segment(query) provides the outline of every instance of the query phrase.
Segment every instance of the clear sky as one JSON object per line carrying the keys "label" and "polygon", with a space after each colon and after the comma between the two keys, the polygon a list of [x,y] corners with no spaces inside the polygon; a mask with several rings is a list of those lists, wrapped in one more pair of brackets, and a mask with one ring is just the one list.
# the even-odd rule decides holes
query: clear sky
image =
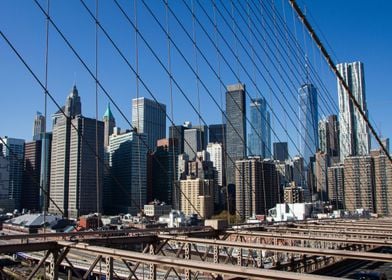
{"label": "clear sky", "polygon": [[[365,66],[366,91],[369,114],[373,123],[387,137],[392,137],[392,124],[389,120],[389,111],[392,104],[392,91],[390,66],[392,59],[392,32],[391,1],[337,0],[302,0],[298,2],[302,9],[306,8],[307,15],[322,39],[332,53],[336,62],[363,61]],[[292,88],[287,90],[279,79],[276,86],[268,87],[268,82],[273,83],[264,69],[257,61],[258,55],[268,69],[273,69],[273,65],[256,41],[274,43],[256,34],[250,37],[255,49],[242,40],[247,50],[259,66],[255,65],[224,23],[225,17],[231,25],[229,14],[225,14],[224,6],[230,11],[230,4],[216,0],[224,16],[216,15],[219,29],[245,65],[244,70],[237,62],[229,47],[225,45],[221,37],[218,42],[223,55],[228,60],[228,66],[217,54],[207,36],[196,22],[195,32],[198,44],[208,60],[220,74],[224,85],[237,82],[236,74],[246,85],[251,96],[264,95],[280,119],[281,126],[276,118],[271,117],[276,133],[272,140],[287,140],[288,136],[283,131],[296,131],[289,124],[298,122],[292,116],[290,105],[296,112],[295,87],[303,81],[305,74],[301,71],[292,76]],[[44,111],[44,98],[43,91],[0,37],[0,81],[1,87],[0,134],[30,140],[35,111]],[[200,106],[202,115],[207,123],[218,123],[222,120],[219,108],[213,103],[224,104],[221,98],[224,91],[214,73],[200,55],[195,56],[193,46],[180,26],[171,15],[170,22],[171,34],[180,49],[194,67],[198,65],[201,83],[197,81],[192,72],[173,45],[171,54],[173,75],[196,109]],[[20,52],[42,81],[44,81],[45,57],[45,17],[33,1],[3,0],[0,4],[0,28]],[[82,114],[91,117],[95,117],[95,83],[55,30],[51,27],[49,45],[49,63],[48,88],[61,106],[75,82],[82,100]],[[64,1],[51,1],[51,16],[90,68],[95,72],[95,23],[78,0]],[[99,37],[99,78],[105,88],[112,96],[130,122],[131,99],[136,97],[136,87],[135,76],[113,48],[101,31]],[[198,125],[199,119],[191,106],[183,97],[180,89],[173,85],[173,108],[170,104],[170,86],[168,76],[139,37],[139,66],[140,74],[156,98],[167,105],[169,115],[173,114],[175,123],[180,124],[189,119]],[[112,1],[99,1],[99,19],[132,65],[135,68],[135,33]],[[160,58],[162,63],[167,66],[167,39],[142,2],[137,1],[140,31]],[[311,47],[310,40],[305,39],[310,61],[325,82],[326,87],[336,103],[336,83],[316,52]],[[169,4],[192,36],[192,18],[182,0],[170,0]],[[201,1],[202,5],[193,4],[199,19],[208,31],[210,38],[215,39],[214,27],[200,7],[205,7],[213,19],[213,10],[210,1]],[[165,27],[165,8],[161,0],[145,1]],[[108,100],[100,89],[99,96],[99,119],[103,115]],[[119,1],[133,21],[134,16],[133,1]],[[278,100],[274,98],[273,93],[279,95],[280,89],[288,98],[288,104],[280,107]],[[117,109],[112,109],[120,127],[128,128],[127,121],[122,119]],[[288,22],[292,27],[292,12],[286,3],[284,12]],[[50,100],[48,106],[48,116],[58,110]],[[152,98],[141,84],[139,95]],[[297,24],[298,41],[302,41],[301,27]],[[281,2],[276,0],[278,12],[283,15]],[[251,34],[242,21],[243,34]],[[87,5],[94,11],[94,1],[88,0]],[[326,107],[320,113],[334,113]],[[236,8],[245,2],[234,2]],[[256,81],[257,87],[251,84],[252,77]],[[250,1],[251,7],[258,7],[254,2]],[[47,1],[38,1],[45,7]],[[234,28],[240,37],[244,35]],[[52,129],[48,119],[48,130]],[[273,73],[273,77],[277,78],[279,74]],[[261,73],[268,77],[264,80]],[[213,94],[215,101],[208,95]],[[283,107],[289,112],[283,113]],[[299,138],[295,135],[294,142]]]}

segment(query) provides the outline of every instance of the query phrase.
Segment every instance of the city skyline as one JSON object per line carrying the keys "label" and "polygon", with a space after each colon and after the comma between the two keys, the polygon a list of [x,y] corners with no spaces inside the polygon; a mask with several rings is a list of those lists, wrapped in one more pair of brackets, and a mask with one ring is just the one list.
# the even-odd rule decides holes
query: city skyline
{"label": "city skyline", "polygon": [[[333,50],[340,57],[335,61],[340,62],[343,57],[343,61],[349,61],[360,60],[364,62],[367,70],[366,82],[367,84],[367,91],[373,94],[369,94],[368,101],[369,114],[374,124],[384,137],[387,137],[391,135],[392,129],[388,128],[389,124],[381,121],[383,116],[382,112],[383,108],[375,110],[373,105],[376,101],[378,106],[383,105],[389,102],[387,97],[384,102],[380,102],[379,94],[382,92],[388,92],[388,88],[384,86],[381,90],[373,87],[378,86],[373,82],[377,75],[376,73],[380,74],[382,68],[374,68],[374,66],[379,59],[369,54],[368,57],[362,54],[368,54],[367,50],[361,53],[362,46],[358,45],[354,48],[350,48],[350,51],[345,47],[339,48],[342,44],[338,36],[327,32],[332,29],[336,31],[332,26],[339,25],[339,32],[344,32],[340,30],[342,26],[346,29],[350,28],[351,24],[349,20],[344,20],[344,24],[324,21],[326,15],[320,11],[323,9],[330,9],[334,4],[314,3],[306,1],[302,1],[304,6],[306,7],[311,16],[310,21],[317,16],[317,23],[328,39],[328,43],[334,47]],[[31,96],[35,99],[28,103],[30,108],[26,108],[21,103],[22,113],[18,113],[19,108],[16,107],[17,119],[20,119],[18,127],[12,126],[6,122],[3,126],[4,132],[3,130],[2,135],[8,135],[9,137],[22,138],[27,140],[30,139],[31,124],[29,121],[37,110],[43,112],[43,93],[36,85],[32,84],[27,91],[23,87],[23,83],[13,83],[14,87],[12,88],[8,87],[10,81],[6,81],[5,88],[11,93],[10,97],[6,96],[6,100],[12,96],[16,97],[24,92],[31,92]],[[91,84],[87,83],[91,78],[84,79],[85,75],[80,73],[85,71],[80,68],[80,66],[70,68],[68,64],[67,69],[68,75],[63,75],[63,79],[59,79],[55,76],[51,79],[49,74],[49,80],[50,92],[54,93],[58,96],[63,92],[68,90],[72,81],[76,81],[80,88],[89,96],[88,98],[92,97],[94,90]],[[180,117],[176,123],[180,123],[184,120],[189,120],[196,123],[196,116],[179,112],[178,116]],[[212,123],[217,123],[221,122],[221,114],[206,114],[207,122]],[[103,94],[99,103],[99,114],[101,116],[107,103]],[[128,90],[118,90],[118,92],[129,92],[131,93],[119,98],[122,99],[125,97],[129,100],[135,97],[132,93],[136,91],[128,87]],[[54,105],[49,103],[48,110],[47,127],[50,127],[50,112],[57,111],[57,109],[52,107]],[[94,109],[93,111],[91,105],[86,106],[84,115],[91,117],[94,115]],[[364,5],[360,5],[356,7],[359,13],[364,13],[368,7]],[[157,99],[161,102],[168,104],[167,100],[168,96],[165,94]],[[118,120],[118,126],[124,128],[128,128],[123,119]],[[332,85],[326,85],[331,88],[331,93],[337,96],[336,88],[333,83]],[[10,70],[12,72],[15,67],[20,71],[23,70],[14,62]],[[122,112],[129,112],[129,105],[125,107],[122,105]],[[380,42],[378,45],[372,46],[378,48],[384,48],[385,44]],[[344,10],[348,9],[349,5],[340,4],[340,7]],[[377,17],[377,23],[387,20],[381,17]],[[374,36],[371,32],[362,34],[362,36]],[[178,106],[175,104],[174,110],[178,110],[182,107],[188,107],[186,106]],[[120,116],[116,108],[113,107],[115,116]],[[52,54],[51,60],[54,64],[57,59]],[[357,34],[351,34],[353,40],[358,40],[358,36],[353,36]],[[290,150],[295,151],[292,143],[289,142]],[[9,109],[7,107],[2,113],[7,114]],[[279,142],[272,134],[273,139],[272,142]],[[117,89],[125,83],[119,82]],[[369,30],[370,27],[366,28],[361,24],[365,31]],[[381,5],[389,5],[385,0]],[[9,3],[1,3],[8,8]],[[337,17],[339,21],[343,21],[343,17]],[[63,6],[65,10],[69,9],[72,7]],[[5,23],[8,18],[6,14],[4,16]],[[248,86],[248,91],[252,83],[246,83]],[[208,106],[203,112],[209,111]],[[80,14],[80,8],[77,8],[78,14]],[[22,9],[21,13],[28,13],[28,11],[23,11]],[[85,27],[82,28],[83,32],[86,33]],[[391,55],[387,52],[384,52],[384,55]],[[283,134],[281,141],[282,140],[286,140]],[[230,84],[230,80],[226,79],[228,84]],[[130,115],[126,114],[129,119],[131,119]],[[37,26],[31,26],[31,28],[37,28]],[[39,65],[35,62],[33,62],[35,66]],[[8,56],[5,62],[9,61]],[[374,12],[373,7],[370,12]],[[39,12],[35,14],[39,17]],[[365,16],[364,21],[368,20]],[[148,93],[145,96],[149,98]],[[385,94],[381,96],[388,97]],[[169,125],[168,121],[166,121],[168,127]],[[295,155],[297,152],[291,152]],[[253,88],[250,93],[254,92]],[[388,40],[386,44],[390,44]],[[62,100],[60,96],[58,100]],[[75,4],[70,5],[75,7]],[[271,122],[274,122],[273,117]],[[379,66],[380,62],[376,65]],[[158,79],[161,80],[162,76]],[[333,11],[336,13],[339,11]],[[336,43],[336,49],[334,46]]]}

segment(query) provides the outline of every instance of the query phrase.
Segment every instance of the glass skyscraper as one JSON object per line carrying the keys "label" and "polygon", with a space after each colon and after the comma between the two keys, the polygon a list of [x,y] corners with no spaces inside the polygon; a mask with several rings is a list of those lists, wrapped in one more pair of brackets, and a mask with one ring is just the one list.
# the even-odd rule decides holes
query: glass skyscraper
{"label": "glass skyscraper", "polygon": [[166,105],[151,100],[144,97],[140,97],[132,100],[132,126],[137,129],[137,132],[146,134],[147,138],[147,142],[149,150],[153,151],[157,145],[157,140],[161,139],[166,138]]}
{"label": "glass skyscraper", "polygon": [[[359,112],[354,106],[343,86],[338,81],[339,111],[339,125],[340,131],[339,137],[340,147],[340,159],[342,163],[346,156],[352,156],[365,155],[369,154],[371,145],[369,130],[364,119],[362,117]],[[362,62],[354,62],[352,63],[346,63],[338,64],[337,68],[350,89],[356,100],[359,104],[362,110],[367,114],[364,74],[364,67]]]}
{"label": "glass skyscraper", "polygon": [[270,118],[270,114],[267,110],[267,104],[265,98],[255,98],[251,100],[250,107],[250,111],[251,131],[249,135],[248,151],[248,155],[253,156],[260,156],[263,158],[271,158],[271,133]]}
{"label": "glass skyscraper", "polygon": [[318,111],[317,90],[313,84],[305,84],[300,87],[299,92],[299,103],[300,107],[299,110],[300,144],[300,148],[301,156],[304,158],[305,166],[309,163],[309,158],[315,154],[318,148]]}
{"label": "glass skyscraper", "polygon": [[235,161],[244,158],[246,155],[246,119],[245,84],[236,84],[227,86],[226,99],[226,136],[227,158],[226,160],[227,184],[235,184]]}

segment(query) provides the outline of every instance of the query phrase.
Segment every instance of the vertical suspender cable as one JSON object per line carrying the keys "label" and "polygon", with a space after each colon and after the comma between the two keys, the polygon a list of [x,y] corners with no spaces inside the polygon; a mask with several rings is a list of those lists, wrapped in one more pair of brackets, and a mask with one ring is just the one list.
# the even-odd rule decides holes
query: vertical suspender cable
{"label": "vertical suspender cable", "polygon": [[[166,36],[167,42],[167,54],[168,62],[167,60],[169,75],[169,81],[170,103],[170,115],[173,122],[174,122],[173,91],[172,76],[171,53],[171,43],[169,39],[170,35],[170,29],[169,18],[168,7],[169,3],[168,0],[165,0],[165,10],[166,30],[168,35]],[[180,191],[176,191],[176,186],[177,182],[176,171],[177,170],[176,161],[177,161],[175,152],[174,133],[174,127],[168,132],[172,133],[169,136],[169,148],[171,144],[171,148],[172,164],[173,171],[172,178],[169,178],[169,180],[172,180],[171,190],[171,200],[172,206],[175,206],[175,209],[179,209],[180,205],[179,204],[179,199]],[[179,148],[180,143],[177,143],[177,148]]]}
{"label": "vertical suspender cable", "polygon": [[[98,130],[98,94],[98,42],[98,31],[99,33],[98,24],[98,8],[99,10],[98,1],[100,0],[96,0],[95,3],[96,14],[95,33],[95,75],[96,79],[95,84],[95,114],[96,112],[95,119],[95,148],[97,155],[99,152],[99,144],[98,139],[99,135]],[[99,163],[99,158],[97,157],[95,158],[96,168],[96,196],[97,218],[97,227],[100,227],[101,210],[100,207],[100,192]]]}
{"label": "vertical suspender cable", "polygon": [[40,173],[46,177],[40,179],[45,185],[40,188],[46,191],[42,191],[43,199],[42,203],[43,209],[43,215],[44,228],[43,230],[45,234],[46,228],[46,214],[48,207],[48,203],[47,192],[49,191],[49,187],[48,176],[46,176],[48,164],[47,158],[47,154],[48,140],[46,135],[47,131],[46,125],[47,123],[47,98],[48,76],[48,72],[49,50],[49,18],[50,0],[47,0],[47,6],[46,29],[45,64],[45,80],[44,84],[45,88],[44,105],[44,116],[45,120],[44,129],[44,134],[41,138],[41,143],[44,142],[44,148],[41,144],[41,148],[43,151],[43,157],[44,161],[40,164],[44,166],[44,173]]}

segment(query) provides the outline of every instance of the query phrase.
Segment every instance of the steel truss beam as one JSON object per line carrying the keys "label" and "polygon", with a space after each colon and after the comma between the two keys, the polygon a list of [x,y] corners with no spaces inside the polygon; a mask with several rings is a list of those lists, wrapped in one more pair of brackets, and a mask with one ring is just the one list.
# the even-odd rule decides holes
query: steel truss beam
{"label": "steel truss beam", "polygon": [[273,232],[253,231],[254,232],[248,231],[226,231],[230,236],[234,235],[243,236],[259,237],[268,238],[284,239],[291,240],[301,240],[318,241],[335,242],[333,243],[346,244],[348,243],[353,244],[360,244],[376,246],[392,246],[392,240],[388,239],[371,239],[357,238],[353,238],[345,237],[347,238],[324,236],[316,236],[308,234],[280,233]]}
{"label": "steel truss beam", "polygon": [[215,245],[227,247],[266,250],[277,252],[293,253],[310,255],[323,256],[331,256],[343,258],[366,260],[388,262],[392,262],[392,254],[375,253],[359,251],[337,250],[326,249],[316,248],[312,248],[293,246],[288,246],[270,245],[250,243],[233,242],[227,241],[207,239],[193,238],[181,237],[177,237],[165,235],[159,235],[160,238],[173,240],[181,242],[188,242],[193,243],[202,244],[206,246],[211,245]]}
{"label": "steel truss beam", "polygon": [[254,268],[236,266],[221,264],[217,264],[192,260],[187,260],[170,257],[166,257],[155,255],[108,248],[89,245],[88,244],[67,242],[58,242],[64,246],[104,255],[106,257],[110,256],[114,258],[141,262],[158,266],[171,267],[181,270],[187,270],[208,273],[222,274],[228,276],[244,277],[251,279],[283,279],[309,280],[338,279],[329,277],[296,273],[291,272]]}

